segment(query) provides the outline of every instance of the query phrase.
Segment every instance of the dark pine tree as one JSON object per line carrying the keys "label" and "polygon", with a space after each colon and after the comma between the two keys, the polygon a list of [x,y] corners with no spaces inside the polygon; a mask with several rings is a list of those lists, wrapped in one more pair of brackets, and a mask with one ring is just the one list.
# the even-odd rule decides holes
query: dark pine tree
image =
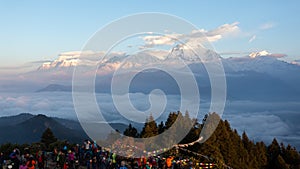
{"label": "dark pine tree", "polygon": [[286,163],[290,165],[290,168],[297,169],[299,169],[300,167],[300,156],[296,149],[294,147],[293,149],[291,145],[289,145],[285,148],[283,147],[283,143],[282,146],[282,156]]}
{"label": "dark pine tree", "polygon": [[49,147],[50,144],[56,142],[57,140],[57,139],[54,135],[51,129],[49,128],[47,128],[43,133],[41,137],[41,143],[44,143],[46,147]]}
{"label": "dark pine tree", "polygon": [[281,155],[278,155],[274,162],[272,166],[272,169],[289,169],[288,165],[287,165]]}
{"label": "dark pine tree", "polygon": [[280,155],[281,151],[280,146],[275,138],[274,138],[271,144],[271,145],[268,146],[268,167],[269,169],[273,169],[278,168],[278,165],[282,166],[282,161],[284,161],[282,157],[277,157]]}
{"label": "dark pine tree", "polygon": [[175,112],[171,112],[173,113],[170,113],[166,122],[165,123],[165,128],[168,129],[173,125],[176,120],[178,116],[179,115]]}
{"label": "dark pine tree", "polygon": [[129,124],[128,128],[126,128],[123,134],[126,136],[137,138],[139,137],[139,136],[138,132],[136,128],[131,125],[133,124]]}
{"label": "dark pine tree", "polygon": [[164,132],[165,130],[165,126],[162,120],[161,122],[158,126],[158,133],[160,134]]}
{"label": "dark pine tree", "polygon": [[246,151],[250,151],[252,147],[251,146],[250,140],[249,139],[245,131],[242,133],[242,140],[244,147],[248,150]]}
{"label": "dark pine tree", "polygon": [[141,137],[144,138],[152,137],[158,135],[158,128],[156,123],[152,115],[153,114],[151,114],[148,119],[147,119],[145,124],[141,133]]}
{"label": "dark pine tree", "polygon": [[259,168],[266,168],[268,163],[267,150],[267,148],[265,144],[263,143],[265,142],[258,142],[257,144],[256,142],[255,149],[255,154],[254,154],[257,160]]}

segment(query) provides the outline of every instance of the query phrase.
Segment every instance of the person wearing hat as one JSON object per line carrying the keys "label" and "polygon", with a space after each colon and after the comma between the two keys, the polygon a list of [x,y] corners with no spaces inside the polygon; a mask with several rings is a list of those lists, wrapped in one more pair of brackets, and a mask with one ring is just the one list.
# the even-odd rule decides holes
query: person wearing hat
{"label": "person wearing hat", "polygon": [[68,152],[68,156],[69,168],[71,169],[75,168],[73,167],[74,165],[74,161],[75,157],[74,153],[70,150]]}
{"label": "person wearing hat", "polygon": [[11,154],[9,156],[13,164],[12,169],[19,169],[20,161],[20,153],[19,149],[15,148]]}

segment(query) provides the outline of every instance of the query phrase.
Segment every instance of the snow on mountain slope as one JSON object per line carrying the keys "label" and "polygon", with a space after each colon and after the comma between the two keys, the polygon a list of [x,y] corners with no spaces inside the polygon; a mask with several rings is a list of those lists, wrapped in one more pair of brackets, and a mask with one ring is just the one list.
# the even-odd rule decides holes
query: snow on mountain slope
{"label": "snow on mountain slope", "polygon": [[257,52],[251,53],[247,56],[241,57],[233,57],[224,59],[223,57],[222,61],[224,66],[227,70],[228,71],[236,71],[234,72],[243,71],[253,71],[262,73],[266,73],[270,75],[278,76],[282,76],[286,73],[291,72],[300,71],[300,67],[296,65],[278,59],[280,55],[281,54],[272,54],[266,51],[260,51],[262,52]]}
{"label": "snow on mountain slope", "polygon": [[[108,60],[113,57],[119,56],[123,56],[124,54],[125,53],[117,52],[113,52],[108,55],[109,56],[103,57],[106,54],[103,52],[95,52],[87,51],[83,52],[79,51],[76,51],[72,52],[67,52],[59,54],[59,58],[51,62],[46,62],[41,65],[38,69],[39,70],[47,70],[61,68],[72,68],[76,66],[94,66],[98,64],[104,63]],[[104,58],[101,61],[100,58]]]}
{"label": "snow on mountain slope", "polygon": [[252,58],[256,58],[262,56],[267,56],[271,54],[265,50],[258,52],[253,52],[249,54],[249,57]]}
{"label": "snow on mountain slope", "polygon": [[58,59],[51,62],[45,62],[37,69],[46,71],[49,70],[74,68],[76,66],[93,66],[98,65],[98,74],[108,74],[120,68],[129,70],[132,69],[140,68],[146,65],[153,65],[157,64],[178,67],[178,68],[191,64],[195,65],[205,62],[213,62],[217,59],[222,61],[224,68],[227,73],[245,71],[251,71],[268,74],[276,77],[285,76],[291,72],[300,72],[299,62],[290,63],[277,59],[284,55],[278,54],[273,54],[266,51],[254,52],[246,56],[240,57],[223,58],[216,53],[210,50],[198,50],[197,53],[201,53],[199,58],[196,54],[195,51],[186,47],[181,45],[177,45],[169,51],[165,50],[158,51],[152,50],[144,50],[133,54],[129,54],[118,52],[113,52],[103,58],[105,52],[92,53],[94,52],[69,52],[60,54]]}

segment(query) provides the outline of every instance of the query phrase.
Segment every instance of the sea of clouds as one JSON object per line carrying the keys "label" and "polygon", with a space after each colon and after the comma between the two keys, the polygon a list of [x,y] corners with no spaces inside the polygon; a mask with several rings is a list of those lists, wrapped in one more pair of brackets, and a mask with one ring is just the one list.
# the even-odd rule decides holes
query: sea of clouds
{"label": "sea of clouds", "polygon": [[[237,129],[240,134],[244,131],[246,131],[252,141],[264,141],[269,144],[275,136],[280,142],[288,143],[293,145],[300,149],[300,127],[297,121],[300,117],[300,102],[266,102],[244,101],[233,101],[227,100],[224,113],[223,112],[222,118],[228,120],[233,128]],[[68,92],[44,92],[36,93],[1,93],[0,98],[0,116],[5,116],[16,115],[21,113],[42,114],[54,117],[59,117],[77,120],[77,116],[73,104],[72,93]],[[119,113],[114,105],[110,94],[105,94],[99,93],[95,95],[102,114],[108,122],[125,123],[130,122],[129,117],[124,117]],[[180,96],[176,95],[166,95],[167,102],[163,113],[159,112],[151,112],[158,121],[165,120],[169,112],[180,111]],[[137,110],[146,112],[153,103],[149,103],[149,96],[141,93],[133,93],[129,95],[129,97],[132,104]],[[210,102],[201,102],[199,114],[197,116],[198,120],[201,121],[203,117],[209,110]],[[126,114],[129,116],[135,116],[134,114],[130,114],[130,110]]]}

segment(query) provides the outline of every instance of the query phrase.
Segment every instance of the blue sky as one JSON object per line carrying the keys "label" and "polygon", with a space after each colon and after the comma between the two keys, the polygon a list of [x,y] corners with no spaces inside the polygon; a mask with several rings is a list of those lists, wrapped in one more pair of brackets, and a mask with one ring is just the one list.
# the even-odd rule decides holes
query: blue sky
{"label": "blue sky", "polygon": [[[87,40],[98,30],[110,22],[124,16],[136,13],[147,12],[158,12],[167,13],[181,17],[191,22],[201,29],[210,30],[215,29],[224,24],[229,24],[237,22],[241,33],[235,36],[228,37],[215,42],[213,44],[217,52],[247,52],[263,50],[267,50],[273,53],[283,53],[288,55],[287,60],[300,59],[300,53],[298,49],[298,44],[300,44],[300,22],[297,11],[300,6],[300,1],[251,1],[240,3],[236,1],[143,1],[109,1],[105,3],[98,1],[31,1],[1,1],[0,10],[0,18],[1,22],[0,33],[0,66],[10,66],[33,61],[55,59],[59,53],[63,52],[80,50]],[[252,37],[253,41],[249,42]]]}

